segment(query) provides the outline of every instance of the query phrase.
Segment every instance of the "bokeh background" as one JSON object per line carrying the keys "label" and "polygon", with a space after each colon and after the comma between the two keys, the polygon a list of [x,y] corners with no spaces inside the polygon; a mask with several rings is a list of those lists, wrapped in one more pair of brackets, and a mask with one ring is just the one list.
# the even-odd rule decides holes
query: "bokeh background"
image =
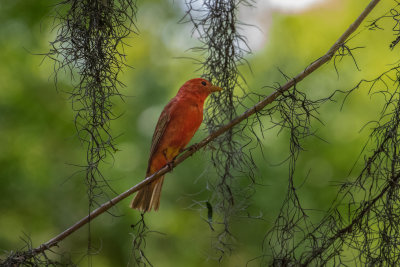
{"label": "bokeh background", "polygon": [[[84,175],[77,166],[84,163],[85,152],[76,135],[68,92],[71,88],[70,79],[61,75],[56,89],[53,78],[53,62],[39,54],[49,51],[49,44],[56,36],[53,23],[54,0],[2,0],[0,4],[0,252],[2,259],[9,251],[21,249],[25,244],[21,238],[31,239],[33,246],[38,246],[87,214],[88,208]],[[278,135],[278,128],[264,132],[262,143],[264,157],[259,149],[254,152],[257,165],[256,176],[258,182],[248,210],[254,215],[263,214],[263,220],[234,219],[232,227],[236,242],[232,254],[220,264],[214,260],[215,252],[212,248],[214,234],[204,220],[206,211],[189,208],[194,201],[207,198],[206,184],[214,175],[208,151],[201,151],[167,175],[164,185],[160,211],[147,216],[147,224],[154,232],[147,237],[146,255],[155,266],[243,266],[251,260],[263,254],[262,248],[263,238],[274,222],[286,192],[288,164],[280,164],[288,155],[288,135],[284,132]],[[196,64],[186,57],[202,58],[188,49],[197,45],[196,34],[191,34],[192,24],[178,24],[185,11],[184,1],[165,1],[148,0],[139,2],[137,23],[140,33],[132,36],[126,41],[130,46],[126,47],[127,63],[135,68],[126,68],[119,78],[127,85],[119,91],[126,96],[124,101],[115,100],[115,112],[123,115],[111,125],[119,151],[101,167],[115,192],[122,192],[140,181],[144,176],[152,133],[159,114],[164,106],[186,80],[201,75]],[[365,7],[368,1],[346,0],[306,1],[259,1],[255,3],[259,8],[243,8],[239,16],[243,22],[256,25],[243,27],[241,32],[248,37],[253,53],[247,56],[251,69],[242,65],[241,70],[247,81],[246,90],[262,94],[269,94],[273,89],[263,87],[286,81],[278,69],[290,76],[294,76],[329,49],[335,41]],[[357,158],[369,134],[369,128],[360,129],[368,122],[377,118],[383,99],[367,95],[368,88],[363,88],[350,96],[341,110],[342,94],[336,97],[337,102],[327,102],[320,110],[320,122],[313,122],[314,130],[324,141],[313,137],[304,141],[305,150],[300,156],[296,171],[296,181],[300,184],[308,177],[299,191],[303,205],[308,208],[326,210],[335,196],[338,182],[352,178],[362,164]],[[337,62],[338,74],[332,64],[328,64],[303,81],[298,88],[314,99],[327,96],[334,91],[351,89],[361,78],[372,79],[398,59],[398,50],[390,51],[389,45],[393,38],[392,31],[369,31],[362,27],[359,34],[349,42],[350,47],[365,47],[354,52],[359,70],[349,56]],[[93,266],[126,266],[129,262],[132,245],[131,225],[138,220],[140,214],[128,208],[130,197],[111,211],[115,216],[105,214],[95,220],[91,226],[93,245],[99,249],[98,254],[91,258]],[[80,230],[61,243],[56,252],[65,253],[80,265],[87,265],[86,251],[88,232],[87,227]],[[371,15],[371,19],[387,11],[393,1],[383,1]],[[203,127],[196,135],[194,142],[207,136]],[[258,266],[256,260],[248,266]],[[349,172],[355,163],[355,171]]]}

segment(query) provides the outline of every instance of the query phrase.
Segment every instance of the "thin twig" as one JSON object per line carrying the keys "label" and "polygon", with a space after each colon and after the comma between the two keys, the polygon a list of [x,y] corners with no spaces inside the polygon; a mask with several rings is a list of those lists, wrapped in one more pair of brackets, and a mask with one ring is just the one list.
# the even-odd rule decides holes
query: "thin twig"
{"label": "thin twig", "polygon": [[266,106],[271,103],[279,96],[319,68],[331,59],[339,48],[344,45],[348,37],[359,27],[362,22],[378,3],[381,0],[372,0],[360,15],[349,27],[330,49],[327,53],[311,64],[301,73],[271,94],[246,111],[241,115],[232,120],[232,121],[214,132],[197,144],[191,149],[185,152],[174,161],[167,165],[157,172],[145,179],[128,190],[109,201],[103,204],[88,215],[58,235],[47,242],[41,245],[33,251],[32,256],[40,253],[56,245],[61,241],[89,222],[115,205],[119,202],[142,188],[147,184],[161,176],[169,172],[193,154],[219,136],[244,120],[261,110]]}
{"label": "thin twig", "polygon": [[365,206],[355,219],[353,219],[348,225],[343,228],[339,230],[331,237],[327,238],[328,242],[322,246],[314,253],[304,260],[301,265],[305,267],[309,265],[312,261],[324,252],[331,246],[335,243],[334,242],[340,238],[343,238],[343,234],[352,232],[355,226],[359,225],[366,214],[367,214],[376,203],[376,202],[380,200],[391,187],[399,181],[400,176],[398,176],[393,179],[392,183],[388,183],[381,191],[376,197],[370,200],[364,204]]}

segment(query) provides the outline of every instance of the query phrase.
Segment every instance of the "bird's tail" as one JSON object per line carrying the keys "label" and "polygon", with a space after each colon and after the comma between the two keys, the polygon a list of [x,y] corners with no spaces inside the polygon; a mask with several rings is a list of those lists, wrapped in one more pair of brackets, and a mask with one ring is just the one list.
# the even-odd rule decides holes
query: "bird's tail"
{"label": "bird's tail", "polygon": [[153,208],[156,212],[158,210],[160,203],[160,201],[161,191],[164,179],[163,175],[156,180],[146,185],[145,187],[138,191],[137,195],[135,197],[132,201],[130,205],[131,208],[139,210],[145,212],[149,211]]}

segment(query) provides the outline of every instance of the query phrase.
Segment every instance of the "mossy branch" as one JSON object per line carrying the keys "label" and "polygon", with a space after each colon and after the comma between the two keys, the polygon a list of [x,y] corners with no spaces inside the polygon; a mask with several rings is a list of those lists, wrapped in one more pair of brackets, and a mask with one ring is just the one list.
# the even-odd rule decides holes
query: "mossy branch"
{"label": "mossy branch", "polygon": [[55,246],[64,239],[85,225],[90,221],[102,214],[122,200],[126,198],[142,188],[147,184],[161,176],[169,172],[188,158],[219,136],[228,131],[233,127],[264,108],[275,100],[279,96],[304,79],[330,60],[340,48],[344,46],[346,41],[349,37],[360,25],[368,15],[381,0],[372,0],[360,15],[348,28],[329,50],[328,52],[305,68],[303,71],[294,78],[290,80],[284,85],[280,87],[271,94],[237,117],[227,124],[221,127],[201,141],[193,146],[188,150],[180,155],[176,160],[134,186],[128,190],[122,193],[99,207],[67,229],[50,240],[29,252],[26,256],[33,257]]}

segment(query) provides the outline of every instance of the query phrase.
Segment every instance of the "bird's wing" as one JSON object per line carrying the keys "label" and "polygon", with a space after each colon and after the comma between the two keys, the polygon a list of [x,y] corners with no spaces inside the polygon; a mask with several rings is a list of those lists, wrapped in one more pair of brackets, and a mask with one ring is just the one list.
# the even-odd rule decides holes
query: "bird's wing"
{"label": "bird's wing", "polygon": [[157,150],[161,140],[164,134],[168,124],[170,122],[171,116],[171,109],[173,105],[174,101],[172,99],[167,105],[162,112],[159,118],[153,135],[149,159],[149,166],[147,172],[149,172],[149,169],[151,161],[154,155]]}

